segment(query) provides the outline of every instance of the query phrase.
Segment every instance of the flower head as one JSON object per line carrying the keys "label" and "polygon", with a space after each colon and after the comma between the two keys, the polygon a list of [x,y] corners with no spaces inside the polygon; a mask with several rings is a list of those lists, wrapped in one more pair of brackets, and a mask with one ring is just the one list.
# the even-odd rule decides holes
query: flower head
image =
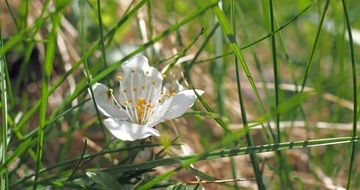
{"label": "flower head", "polygon": [[[123,75],[118,77],[120,85],[118,98],[114,97],[113,93],[103,84],[97,83],[92,86],[96,103],[99,111],[109,118],[104,120],[104,124],[113,135],[119,139],[131,141],[146,138],[153,135],[159,137],[159,132],[153,127],[161,122],[179,117],[185,113],[193,104],[196,99],[196,96],[193,90],[183,90],[177,93],[169,91],[167,88],[163,87],[163,77],[157,69],[149,66],[147,58],[143,56],[139,55],[126,62],[122,65]],[[200,96],[205,92],[201,90],[195,90]]]}

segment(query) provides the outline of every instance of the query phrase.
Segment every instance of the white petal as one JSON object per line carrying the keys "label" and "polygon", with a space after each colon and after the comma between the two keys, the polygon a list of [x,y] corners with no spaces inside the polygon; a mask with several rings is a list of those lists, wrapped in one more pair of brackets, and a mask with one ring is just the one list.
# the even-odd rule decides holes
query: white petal
{"label": "white petal", "polygon": [[141,55],[137,55],[135,56],[129,60],[125,62],[122,66],[122,67],[124,71],[131,70],[139,69],[144,71],[150,67],[148,63],[148,59],[145,56]]}
{"label": "white petal", "polygon": [[103,121],[108,130],[117,138],[126,141],[132,141],[140,139],[143,139],[153,135],[154,136],[160,136],[159,132],[151,127],[149,127],[145,125],[141,125],[133,123],[128,123],[127,121],[123,121],[117,120],[110,118],[107,119]]}
{"label": "white petal", "polygon": [[99,111],[107,117],[112,117],[122,119],[127,119],[128,117],[127,113],[123,110],[115,105],[114,100],[111,96],[109,98],[108,92],[108,88],[104,85],[99,83],[95,83],[92,87],[94,95],[95,100]]}
{"label": "white petal", "polygon": [[[175,95],[171,101],[169,103],[168,109],[162,117],[162,120],[168,120],[176,118],[184,114],[194,103],[197,97],[193,90],[183,90]],[[200,96],[205,92],[201,90],[196,90],[196,91]]]}
{"label": "white petal", "polygon": [[147,58],[141,55],[138,55],[123,64],[122,68],[124,73],[122,84],[123,86],[119,89],[123,91],[125,90],[126,94],[121,91],[119,99],[122,104],[128,99],[132,99],[132,101],[136,101],[138,97],[143,97],[141,98],[150,99],[146,101],[149,101],[159,97],[162,85],[163,77],[159,71],[155,68],[149,66]]}

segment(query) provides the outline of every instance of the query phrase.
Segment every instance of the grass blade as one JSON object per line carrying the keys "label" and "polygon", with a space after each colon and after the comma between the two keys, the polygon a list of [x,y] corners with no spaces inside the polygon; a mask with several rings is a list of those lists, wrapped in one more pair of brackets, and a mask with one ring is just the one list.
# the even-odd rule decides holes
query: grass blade
{"label": "grass blade", "polygon": [[352,73],[353,97],[354,101],[353,106],[354,104],[353,111],[353,124],[352,137],[353,139],[351,143],[351,154],[349,172],[348,171],[347,189],[350,189],[353,168],[354,166],[355,160],[356,144],[354,139],[356,138],[357,126],[357,111],[358,107],[357,92],[357,78],[355,61],[355,57],[353,43],[352,31],[350,23],[349,18],[348,12],[345,0],[342,0],[342,4],[343,6],[346,23],[347,30],[349,39],[350,52],[351,58]]}
{"label": "grass blade", "polygon": [[37,181],[43,155],[44,132],[44,128],[46,125],[46,117],[47,103],[49,94],[49,90],[48,87],[53,67],[52,67],[56,49],[56,44],[57,28],[60,22],[61,17],[60,13],[54,15],[53,22],[54,20],[53,25],[51,30],[47,46],[43,71],[42,87],[41,94],[41,100],[39,120],[38,141],[37,147],[36,156],[35,182],[33,188],[34,190],[37,189]]}
{"label": "grass blade", "polygon": [[[245,135],[248,146],[253,146],[253,141],[252,137],[250,133],[250,129],[248,123],[246,110],[241,88],[240,76],[240,72],[237,58],[235,55],[235,61],[234,61],[236,69],[237,88],[238,92],[238,96],[240,104],[241,115],[245,131]],[[260,170],[257,155],[251,152],[250,157],[251,161],[253,170],[255,175],[256,182],[259,190],[264,190],[265,186],[262,178],[262,174]],[[231,3],[231,18],[233,30],[234,34],[235,32],[235,13],[234,8],[235,10],[234,0],[232,0]]]}
{"label": "grass blade", "polygon": [[[276,133],[276,143],[281,143],[280,122],[280,115],[278,107],[280,102],[279,97],[279,88],[280,78],[278,68],[277,57],[276,42],[275,35],[271,35],[271,47],[272,51],[273,67],[274,80],[275,96],[275,105],[274,109],[275,113]],[[280,178],[280,182],[282,186],[282,188],[286,188],[293,189],[292,185],[289,178],[289,172],[290,172],[286,166],[286,158],[285,160],[283,153],[282,155],[280,151],[277,151],[276,153],[278,157],[279,167]],[[275,30],[275,21],[273,7],[273,1],[269,0],[270,20],[270,29],[272,34]]]}
{"label": "grass blade", "polygon": [[[0,81],[1,101],[1,107],[2,119],[1,126],[2,124],[1,131],[1,142],[0,146],[1,150],[1,155],[0,159],[2,164],[5,164],[7,160],[8,142],[8,121],[7,117],[8,111],[7,90],[8,92],[6,78],[6,66],[7,68],[5,54],[0,54]],[[0,190],[7,190],[8,188],[8,179],[9,181],[8,175],[8,171],[6,170],[1,172]],[[0,24],[0,47],[2,48],[3,46],[2,29]]]}
{"label": "grass blade", "polygon": [[[333,138],[319,139],[300,141],[293,141],[276,144],[270,144],[248,147],[233,149],[227,149],[219,151],[211,151],[193,155],[174,158],[170,158],[148,161],[143,163],[122,165],[115,167],[101,170],[99,170],[103,172],[116,173],[122,173],[134,171],[145,170],[153,168],[160,166],[164,166],[168,165],[179,164],[185,167],[198,161],[205,160],[209,160],[233,156],[247,155],[251,153],[259,153],[279,151],[299,149],[306,148],[322,146],[329,146],[339,144],[347,144],[352,142],[353,139],[356,142],[360,140],[359,136],[355,138],[349,137],[339,137],[337,138]],[[155,178],[156,182],[159,182],[169,177],[175,173],[171,170],[166,173]],[[238,133],[226,138],[223,142],[231,141],[235,140],[244,133]],[[151,185],[155,185],[154,181],[150,181]],[[78,178],[84,176],[77,176]]]}
{"label": "grass blade", "polygon": [[[230,43],[230,45],[235,54],[243,69],[247,78],[256,97],[260,104],[263,111],[264,113],[265,111],[264,106],[261,99],[258,91],[256,87],[255,82],[250,71],[244,58],[242,54],[241,49],[238,44],[236,38],[235,34],[233,33],[230,25],[224,14],[221,10],[218,5],[213,8],[213,9],[219,21],[221,28],[222,26],[223,31]],[[268,128],[273,138],[274,141],[275,139],[275,135],[272,130],[271,128]]]}
{"label": "grass blade", "polygon": [[325,3],[325,5],[322,13],[321,18],[317,31],[313,46],[312,47],[307,63],[307,65],[306,69],[302,83],[301,90],[299,91],[303,92],[305,87],[309,72],[311,67],[314,54],[319,40],[320,35],[325,18],[325,16],[329,6],[330,0],[327,0]]}

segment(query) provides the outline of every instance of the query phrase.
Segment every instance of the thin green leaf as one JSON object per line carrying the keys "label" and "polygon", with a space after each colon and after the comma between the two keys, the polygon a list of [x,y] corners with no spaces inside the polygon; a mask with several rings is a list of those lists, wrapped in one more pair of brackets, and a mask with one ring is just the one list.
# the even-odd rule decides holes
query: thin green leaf
{"label": "thin green leaf", "polygon": [[353,121],[352,138],[354,139],[351,144],[351,152],[350,165],[348,173],[347,189],[350,189],[352,174],[353,169],[355,161],[356,144],[355,137],[356,139],[357,128],[358,112],[357,114],[358,105],[359,107],[358,102],[357,97],[358,99],[357,88],[357,81],[356,66],[354,50],[353,43],[352,31],[350,23],[349,18],[348,12],[345,0],[342,0],[342,4],[343,6],[346,23],[347,30],[349,38],[350,53],[351,57],[352,75],[353,95],[354,102],[353,103]]}

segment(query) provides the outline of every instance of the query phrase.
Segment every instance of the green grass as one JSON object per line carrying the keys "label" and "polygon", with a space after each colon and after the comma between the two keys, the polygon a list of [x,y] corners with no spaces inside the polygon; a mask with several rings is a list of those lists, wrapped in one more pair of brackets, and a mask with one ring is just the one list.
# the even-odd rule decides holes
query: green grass
{"label": "green grass", "polygon": [[[358,99],[357,88],[357,78],[355,60],[354,49],[353,44],[353,40],[350,22],[349,21],[347,6],[344,0],[342,2],[342,3],[344,10],[345,17],[346,21],[346,27],[348,31],[350,49],[351,61],[352,78],[353,92],[353,105],[354,103],[353,112],[353,122],[352,137],[355,138],[356,136],[357,131],[358,111],[357,113],[358,107],[358,102],[357,97]],[[350,187],[355,159],[355,154],[356,148],[355,150],[356,145],[354,141],[351,144],[351,156],[349,174],[348,173],[347,189],[351,188]]]}
{"label": "green grass", "polygon": [[[0,75],[1,82],[0,80],[1,100],[1,113],[2,119],[1,126],[2,124],[1,131],[1,164],[3,165],[6,163],[8,155],[7,150],[8,152],[8,143],[9,139],[8,134],[8,103],[7,96],[8,88],[6,80],[8,78],[6,74],[7,73],[7,69],[6,60],[4,55],[0,55],[0,71],[1,77]],[[8,172],[6,169],[5,171],[1,171],[1,181],[0,188],[3,189],[8,189],[9,187],[9,183]],[[0,27],[0,46],[2,49],[3,45],[2,28],[2,27]]]}
{"label": "green grass", "polygon": [[[358,58],[359,46],[357,31],[360,27],[358,20],[360,7],[356,1],[316,1],[308,0],[294,1],[264,0],[255,1],[215,0],[153,1],[149,0],[115,1],[86,0],[72,1],[22,1],[16,2],[5,0],[0,6],[1,13],[0,34],[0,100],[1,117],[0,190],[17,189],[198,189],[309,189],[330,189],[330,185],[351,189],[359,188],[359,151],[357,131],[359,114]],[[148,57],[151,65],[163,71],[166,83],[177,80],[188,89],[203,89],[205,94],[200,96],[191,110],[178,119],[164,122],[156,127],[162,136],[140,141],[126,142],[113,138],[102,123],[104,118],[95,106],[91,85],[100,82],[113,89],[116,96],[119,84],[115,80],[123,63],[140,52]],[[183,155],[179,147],[183,142],[195,150],[192,155]],[[150,149],[151,156],[139,161],[139,155]],[[118,57],[124,49],[127,45],[134,46]]]}

